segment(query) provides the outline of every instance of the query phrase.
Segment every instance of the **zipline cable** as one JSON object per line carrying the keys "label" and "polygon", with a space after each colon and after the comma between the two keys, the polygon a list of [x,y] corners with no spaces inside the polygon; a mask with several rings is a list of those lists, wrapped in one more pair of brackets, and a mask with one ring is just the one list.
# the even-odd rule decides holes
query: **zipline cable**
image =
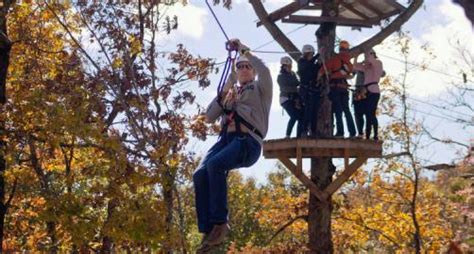
{"label": "zipline cable", "polygon": [[[232,48],[229,44],[230,39],[214,11],[212,7],[209,3],[208,0],[206,0],[206,3],[208,8],[212,14],[215,20],[219,26],[226,39],[225,47],[228,52],[228,56],[225,62],[224,68],[217,88],[217,95],[218,97],[222,96],[222,92],[225,85],[230,72],[233,66],[235,59],[237,56],[237,50]],[[235,55],[233,57],[232,54],[233,51],[236,51]]]}

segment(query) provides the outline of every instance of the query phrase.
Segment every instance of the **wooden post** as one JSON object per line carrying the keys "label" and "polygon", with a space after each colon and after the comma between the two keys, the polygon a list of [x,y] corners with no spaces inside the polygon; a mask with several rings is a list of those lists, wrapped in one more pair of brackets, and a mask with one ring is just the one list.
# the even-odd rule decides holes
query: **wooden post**
{"label": "wooden post", "polygon": [[366,162],[368,158],[364,157],[359,157],[354,160],[351,164],[346,166],[344,171],[332,182],[329,185],[324,191],[324,195],[330,196],[331,195],[339,189],[355,172],[360,166]]}
{"label": "wooden post", "polygon": [[[2,111],[5,103],[6,105],[6,82],[9,63],[11,47],[11,43],[8,37],[7,28],[7,14],[10,6],[15,1],[1,1],[2,5],[0,7],[0,111]],[[5,179],[4,175],[6,168],[6,146],[7,148],[6,139],[5,120],[0,120],[0,254],[3,250],[2,247],[4,235],[4,224],[5,218],[11,198],[6,201],[5,188]]]}
{"label": "wooden post", "polygon": [[[333,247],[331,225],[331,216],[333,208],[332,201],[330,196],[323,202],[311,196],[310,195],[309,200],[308,227],[309,240],[308,247],[311,253],[333,253]],[[319,189],[325,190],[331,183],[335,168],[332,162],[331,158],[325,157],[311,158],[311,181],[315,183]],[[324,138],[333,137],[333,130],[331,108],[331,104],[328,98],[328,84],[325,84],[326,88],[321,101],[320,109],[317,115],[318,121],[317,132]],[[333,46],[335,42],[335,26],[321,38],[317,38],[318,49],[324,48],[325,52],[321,57],[327,61],[332,54]],[[338,15],[338,1],[334,0],[324,0],[322,6],[322,16],[325,17]],[[322,24],[319,29],[323,26]]]}
{"label": "wooden post", "polygon": [[311,194],[313,194],[309,196],[314,196],[322,202],[324,202],[325,199],[326,201],[326,195],[301,171],[297,169],[297,167],[291,160],[286,157],[279,157],[279,159],[296,177],[309,189]]}

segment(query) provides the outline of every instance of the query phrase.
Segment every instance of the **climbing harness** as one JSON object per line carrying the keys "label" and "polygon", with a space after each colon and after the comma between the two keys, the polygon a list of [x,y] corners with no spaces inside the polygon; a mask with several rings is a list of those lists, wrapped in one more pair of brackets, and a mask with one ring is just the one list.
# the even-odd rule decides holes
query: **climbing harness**
{"label": "climbing harness", "polygon": [[228,56],[225,63],[222,75],[220,79],[217,91],[218,96],[217,100],[219,104],[224,110],[226,117],[224,125],[221,131],[221,135],[227,133],[227,128],[230,122],[235,121],[236,132],[240,135],[242,135],[241,124],[242,124],[250,131],[254,133],[263,139],[262,133],[255,127],[243,118],[234,110],[229,110],[224,107],[221,102],[222,97],[222,93],[227,80],[229,74],[234,64],[235,60],[238,56],[238,50],[237,45],[233,44],[230,40],[228,36],[218,18],[208,1],[206,0],[206,4],[227,40],[225,45],[225,47],[228,52]]}

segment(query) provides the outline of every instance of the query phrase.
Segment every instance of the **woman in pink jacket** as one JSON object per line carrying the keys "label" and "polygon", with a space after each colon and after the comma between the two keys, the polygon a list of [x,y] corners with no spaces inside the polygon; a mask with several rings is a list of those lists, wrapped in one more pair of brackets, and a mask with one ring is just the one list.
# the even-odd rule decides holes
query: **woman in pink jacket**
{"label": "woman in pink jacket", "polygon": [[373,126],[374,132],[374,140],[378,140],[378,121],[376,115],[377,106],[380,99],[380,92],[379,81],[382,76],[384,76],[383,66],[382,62],[378,59],[375,50],[371,49],[365,53],[365,60],[361,63],[357,63],[357,57],[354,66],[354,71],[362,71],[364,74],[364,85],[367,90],[367,96],[365,104],[366,108],[367,123],[366,124],[366,139],[370,139],[372,128]]}

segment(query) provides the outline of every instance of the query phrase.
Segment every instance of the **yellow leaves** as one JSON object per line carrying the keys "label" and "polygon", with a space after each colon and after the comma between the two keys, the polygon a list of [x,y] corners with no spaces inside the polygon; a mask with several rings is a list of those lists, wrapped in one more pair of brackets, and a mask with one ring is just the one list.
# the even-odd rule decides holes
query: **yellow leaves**
{"label": "yellow leaves", "polygon": [[117,69],[121,68],[122,66],[123,68],[123,61],[121,57],[117,57],[113,59],[112,64],[112,68]]}
{"label": "yellow leaves", "polygon": [[[412,182],[405,177],[395,176],[386,179],[379,173],[374,172],[370,186],[370,196],[364,195],[357,186],[347,194],[347,206],[339,206],[333,226],[335,243],[348,248],[362,249],[368,241],[375,241],[380,245],[397,247],[403,253],[412,250],[413,235],[414,229],[410,203],[413,186]],[[427,250],[439,252],[441,247],[452,237],[452,230],[443,217],[452,212],[443,208],[442,200],[433,183],[425,179],[420,179],[416,214],[421,231],[423,246]],[[358,184],[362,182],[356,180]]]}
{"label": "yellow leaves", "polygon": [[171,157],[168,161],[168,166],[172,168],[176,168],[179,164],[182,159],[180,156],[176,155],[172,156]]}
{"label": "yellow leaves", "polygon": [[41,14],[41,19],[45,20],[49,20],[53,18],[54,18],[54,17],[53,13],[48,10],[44,11]]}
{"label": "yellow leaves", "polygon": [[130,50],[131,55],[139,55],[141,53],[142,49],[142,44],[139,39],[136,36],[132,36],[129,38]]}

